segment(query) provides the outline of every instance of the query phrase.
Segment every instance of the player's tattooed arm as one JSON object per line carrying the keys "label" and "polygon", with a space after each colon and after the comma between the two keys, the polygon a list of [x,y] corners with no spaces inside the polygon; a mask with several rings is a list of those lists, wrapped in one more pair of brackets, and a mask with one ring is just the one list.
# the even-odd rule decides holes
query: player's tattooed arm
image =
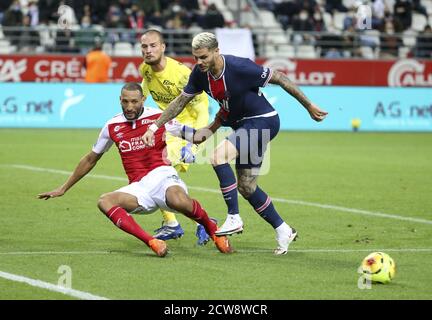
{"label": "player's tattooed arm", "polygon": [[175,98],[168,106],[166,109],[155,123],[157,126],[159,128],[169,121],[173,119],[179,115],[185,107],[194,97],[195,96],[188,96],[181,94]]}
{"label": "player's tattooed arm", "polygon": [[287,76],[280,72],[275,70],[272,74],[271,79],[270,77],[269,83],[276,84],[280,85],[283,89],[299,101],[303,106],[309,113],[312,119],[316,121],[322,121],[326,117],[328,113],[326,111],[322,110],[316,105],[311,102],[305,95],[293,82],[289,80]]}
{"label": "player's tattooed arm", "polygon": [[291,81],[290,81],[288,77],[282,73],[278,71],[274,70],[271,78],[268,83],[276,84],[280,85],[283,89],[298,100],[306,109],[310,108],[312,104],[311,102],[299,88]]}

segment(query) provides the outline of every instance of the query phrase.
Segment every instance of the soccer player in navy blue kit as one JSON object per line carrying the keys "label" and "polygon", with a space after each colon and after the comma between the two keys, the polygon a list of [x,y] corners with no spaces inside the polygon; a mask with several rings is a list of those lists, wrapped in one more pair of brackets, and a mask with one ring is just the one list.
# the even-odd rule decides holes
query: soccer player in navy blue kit
{"label": "soccer player in navy blue kit", "polygon": [[[175,118],[194,97],[203,91],[218,101],[220,108],[214,121],[208,127],[185,133],[186,138],[191,139],[196,143],[201,143],[222,126],[229,126],[235,131],[216,147],[211,163],[219,180],[221,190],[228,208],[227,220],[215,234],[220,236],[243,232],[243,223],[239,214],[237,190],[251,204],[257,213],[276,230],[277,248],[273,251],[277,255],[286,254],[290,243],[296,239],[297,231],[284,222],[273,206],[271,199],[256,183],[266,147],[269,141],[275,137],[279,130],[280,124],[277,112],[258,89],[270,83],[280,85],[284,90],[297,99],[315,121],[321,121],[326,117],[327,113],[311,102],[284,74],[259,65],[246,58],[220,54],[216,37],[213,33],[203,32],[194,37],[192,43],[192,53],[197,62],[182,93],[171,103],[156,122],[152,124],[142,138],[150,146],[153,142],[154,132],[168,121]],[[229,163],[232,159],[236,159],[237,181]]]}

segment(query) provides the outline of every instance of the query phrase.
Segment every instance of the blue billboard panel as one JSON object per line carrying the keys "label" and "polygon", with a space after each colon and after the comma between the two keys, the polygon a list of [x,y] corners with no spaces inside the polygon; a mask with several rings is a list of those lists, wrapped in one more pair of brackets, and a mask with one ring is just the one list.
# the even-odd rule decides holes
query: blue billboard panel
{"label": "blue billboard panel", "polygon": [[[365,87],[301,87],[305,94],[314,102],[323,109],[329,112],[328,116],[322,123],[317,123],[310,118],[308,112],[291,96],[278,86],[268,86],[262,90],[264,94],[277,110],[281,119],[281,130],[311,130],[344,131],[352,130],[352,125],[356,123],[361,131],[432,131],[432,88],[387,88]],[[44,83],[0,83],[0,127],[65,128],[101,128],[108,119],[121,112],[119,97],[122,84]],[[210,119],[213,119],[219,107],[214,100],[210,98]],[[157,107],[151,97],[146,100],[145,105]]]}
{"label": "blue billboard panel", "polygon": [[115,84],[92,85],[86,84],[56,84],[34,83],[2,83],[0,86],[0,127],[23,127],[58,128],[86,128],[101,127],[111,116],[122,111],[119,102],[119,96],[121,85]]}
{"label": "blue billboard panel", "polygon": [[308,112],[292,97],[277,86],[270,86],[263,89],[264,94],[277,110],[281,119],[281,130],[332,130],[341,131],[352,130],[353,123],[360,126],[359,130],[368,131],[432,131],[432,88],[348,87],[302,87],[303,92],[315,103],[321,108],[329,112],[328,116],[323,122],[317,123],[310,118]]}

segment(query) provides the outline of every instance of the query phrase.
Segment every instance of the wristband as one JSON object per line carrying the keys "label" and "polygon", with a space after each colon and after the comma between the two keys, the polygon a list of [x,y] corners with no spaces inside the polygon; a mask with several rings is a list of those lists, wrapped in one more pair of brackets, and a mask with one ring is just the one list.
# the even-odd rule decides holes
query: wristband
{"label": "wristband", "polygon": [[152,131],[154,133],[160,128],[154,123],[152,123],[148,128],[148,130]]}

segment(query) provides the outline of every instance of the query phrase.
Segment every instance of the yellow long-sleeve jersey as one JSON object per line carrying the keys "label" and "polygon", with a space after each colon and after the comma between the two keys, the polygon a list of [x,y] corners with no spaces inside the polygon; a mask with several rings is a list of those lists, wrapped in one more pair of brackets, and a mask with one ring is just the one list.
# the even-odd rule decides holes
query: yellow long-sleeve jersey
{"label": "yellow long-sleeve jersey", "polygon": [[[191,70],[183,64],[171,58],[167,57],[167,64],[163,71],[159,72],[154,72],[149,65],[142,63],[139,69],[140,73],[143,78],[141,85],[145,96],[151,95],[153,99],[161,110],[165,110],[170,102],[174,100],[180,94],[187,83]],[[197,129],[207,125],[209,118],[209,103],[207,95],[204,92],[194,97],[192,101],[188,103],[183,111],[177,116],[176,120],[183,124],[190,126]]]}
{"label": "yellow long-sleeve jersey", "polygon": [[[150,95],[161,110],[165,110],[170,102],[174,100],[182,91],[188,81],[191,70],[183,64],[171,58],[167,57],[167,64],[163,71],[159,72],[154,72],[149,65],[142,63],[139,68],[140,73],[143,79],[141,84],[143,89],[143,92],[146,97]],[[175,119],[185,125],[198,129],[207,126],[209,119],[209,103],[207,95],[204,92],[196,96],[188,103],[185,108]],[[172,164],[179,171],[187,172],[188,164],[180,162],[181,154],[181,148],[187,144],[187,142],[178,138],[169,135],[166,140],[168,152],[168,157]]]}

